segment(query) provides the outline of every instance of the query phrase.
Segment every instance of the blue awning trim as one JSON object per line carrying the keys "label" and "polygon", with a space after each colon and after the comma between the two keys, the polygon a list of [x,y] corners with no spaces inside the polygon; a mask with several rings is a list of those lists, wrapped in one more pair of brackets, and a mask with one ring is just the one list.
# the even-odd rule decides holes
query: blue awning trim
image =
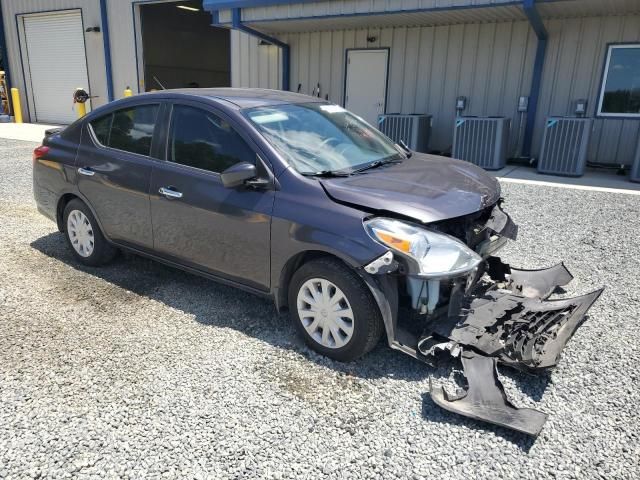
{"label": "blue awning trim", "polygon": [[546,51],[548,40],[548,33],[537,9],[536,0],[523,0],[523,9],[527,17],[532,28],[536,34],[538,41],[535,58],[530,92],[529,107],[527,115],[523,144],[523,154],[526,158],[531,156],[532,143],[542,82],[542,77],[546,55]]}
{"label": "blue awning trim", "polygon": [[[423,8],[417,8],[390,10],[369,11],[346,13],[336,13],[317,15],[306,15],[294,17],[278,18],[267,18],[252,20],[248,23],[255,25],[262,23],[269,23],[282,21],[287,22],[294,22],[308,20],[326,20],[340,18],[376,17],[394,15],[400,14],[405,15],[425,13],[434,13],[483,9],[491,10],[491,9],[507,7],[522,7],[522,0],[511,0],[511,1],[500,3],[490,3],[461,5],[439,6]],[[557,1],[555,0],[541,0],[544,1]],[[301,3],[296,1],[291,3]],[[288,3],[286,2],[276,2],[279,3]]]}
{"label": "blue awning trim", "polygon": [[262,7],[283,4],[306,3],[310,3],[318,0],[235,0],[237,1],[229,0],[203,0],[203,8],[206,10],[215,10],[224,9],[241,8]]}
{"label": "blue awning trim", "polygon": [[[210,11],[217,10],[239,8],[255,8],[278,5],[303,4],[316,2],[319,0],[224,0],[203,0],[203,8]],[[433,10],[454,10],[462,8],[494,7],[507,6],[513,4],[521,4],[521,1],[516,0],[512,2],[496,3],[490,2],[465,5],[454,5],[431,8],[417,9],[413,8],[405,9],[401,8],[382,12],[363,12],[364,15],[372,13],[405,13],[418,10],[426,11]],[[539,0],[539,3],[550,3],[564,0]]]}

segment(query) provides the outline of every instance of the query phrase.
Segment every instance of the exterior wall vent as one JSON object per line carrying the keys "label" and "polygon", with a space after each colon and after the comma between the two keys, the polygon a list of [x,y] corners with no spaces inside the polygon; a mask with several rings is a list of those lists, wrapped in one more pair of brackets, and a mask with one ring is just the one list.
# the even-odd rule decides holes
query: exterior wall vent
{"label": "exterior wall vent", "polygon": [[380,131],[397,143],[403,142],[412,150],[427,154],[431,131],[431,123],[432,119],[431,115],[417,114],[386,114],[378,116],[378,127]]}
{"label": "exterior wall vent", "polygon": [[586,167],[588,147],[594,119],[588,118],[556,117],[549,117],[546,121],[541,152],[537,169],[541,173],[569,176],[583,176]]}
{"label": "exterior wall vent", "polygon": [[638,142],[636,150],[635,157],[632,167],[630,180],[634,182],[640,182],[640,134],[638,137]]}
{"label": "exterior wall vent", "polygon": [[455,121],[452,157],[470,162],[488,170],[498,170],[505,167],[506,163],[510,125],[510,119],[502,117],[458,117]]}

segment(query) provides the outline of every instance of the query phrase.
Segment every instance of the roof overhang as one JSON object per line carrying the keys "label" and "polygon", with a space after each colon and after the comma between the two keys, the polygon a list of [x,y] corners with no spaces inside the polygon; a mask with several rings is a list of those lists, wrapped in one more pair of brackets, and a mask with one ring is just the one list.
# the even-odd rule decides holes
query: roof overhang
{"label": "roof overhang", "polygon": [[461,23],[483,23],[501,21],[522,20],[526,19],[519,2],[518,4],[501,6],[449,9],[440,9],[388,12],[377,12],[349,14],[335,16],[317,17],[274,20],[259,20],[247,21],[246,23],[257,29],[274,33],[287,33],[334,30],[370,28],[379,28],[403,26],[408,27],[446,25]]}
{"label": "roof overhang", "polygon": [[[307,3],[326,3],[318,0],[298,0],[294,1],[272,0],[204,0],[203,4],[207,10],[216,11],[219,24],[231,26],[232,22],[231,8],[242,8],[241,16],[243,24],[256,30],[268,34],[280,34],[302,32],[368,28],[380,28],[402,26],[431,26],[467,23],[484,23],[523,20],[527,20],[527,16],[523,8],[523,0],[503,1],[487,0],[483,3],[461,1],[445,7],[373,11],[369,9],[346,13],[334,13],[318,14],[322,9],[313,8]],[[583,17],[640,13],[640,0],[536,0],[536,9],[542,19]],[[398,2],[399,8],[402,2]]]}

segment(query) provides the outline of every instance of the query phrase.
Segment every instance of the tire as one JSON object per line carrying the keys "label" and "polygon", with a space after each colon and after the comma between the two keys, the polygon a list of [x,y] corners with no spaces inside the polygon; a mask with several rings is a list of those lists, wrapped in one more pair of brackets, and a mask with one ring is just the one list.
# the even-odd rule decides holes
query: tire
{"label": "tire", "polygon": [[65,207],[63,214],[63,220],[64,232],[67,243],[75,259],[81,263],[88,266],[100,266],[108,263],[114,259],[117,254],[117,249],[108,242],[104,236],[96,220],[91,211],[84,202],[78,199],[72,199]]}
{"label": "tire", "polygon": [[[383,332],[383,322],[379,308],[363,280],[352,270],[339,260],[330,258],[321,258],[305,264],[294,273],[290,283],[288,295],[290,312],[297,329],[309,347],[319,353],[332,359],[345,362],[354,360],[366,354],[376,346]],[[342,294],[344,301],[337,300]]]}

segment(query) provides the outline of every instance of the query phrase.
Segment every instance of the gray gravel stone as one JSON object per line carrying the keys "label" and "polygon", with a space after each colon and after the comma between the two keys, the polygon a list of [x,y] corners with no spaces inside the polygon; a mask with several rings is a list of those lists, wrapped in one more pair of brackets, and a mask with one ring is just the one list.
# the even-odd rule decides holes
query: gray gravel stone
{"label": "gray gravel stone", "polygon": [[316,355],[301,344],[287,318],[276,315],[270,302],[127,254],[102,270],[76,265],[52,223],[37,213],[31,194],[31,151],[36,145],[0,139],[0,471],[0,478],[329,478],[344,479],[438,478],[603,479],[640,477],[638,364],[640,360],[637,324],[640,318],[640,197],[505,183],[506,207],[521,226],[521,239],[507,248],[503,256],[516,267],[537,268],[564,260],[577,278],[567,293],[582,293],[605,284],[607,290],[591,311],[591,317],[569,344],[558,368],[545,378],[531,377],[507,370],[501,371],[507,392],[518,406],[534,406],[551,414],[538,440],[450,414],[436,407],[426,395],[429,375],[452,381],[450,368],[431,369],[382,345],[362,360],[342,365]]}

